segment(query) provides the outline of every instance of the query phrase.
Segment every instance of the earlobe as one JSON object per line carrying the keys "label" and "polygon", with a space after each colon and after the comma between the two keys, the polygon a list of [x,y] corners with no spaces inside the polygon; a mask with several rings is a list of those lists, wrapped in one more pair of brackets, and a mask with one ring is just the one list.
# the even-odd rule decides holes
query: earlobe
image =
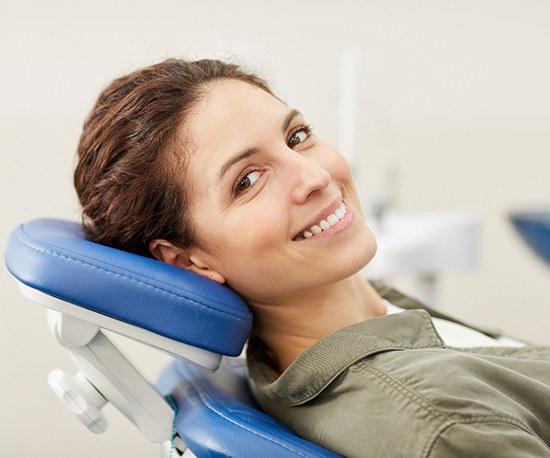
{"label": "earlobe", "polygon": [[193,261],[191,256],[191,262],[187,268],[187,270],[191,271],[199,275],[221,284],[225,284],[225,277],[218,272],[219,271],[214,270],[207,266],[203,265],[199,262]]}
{"label": "earlobe", "polygon": [[156,239],[149,243],[149,249],[152,255],[158,260],[181,268],[195,273],[201,276],[221,284],[225,283],[225,277],[217,271],[213,269],[206,263],[202,260],[200,256],[196,255],[193,248],[181,248],[164,239]]}

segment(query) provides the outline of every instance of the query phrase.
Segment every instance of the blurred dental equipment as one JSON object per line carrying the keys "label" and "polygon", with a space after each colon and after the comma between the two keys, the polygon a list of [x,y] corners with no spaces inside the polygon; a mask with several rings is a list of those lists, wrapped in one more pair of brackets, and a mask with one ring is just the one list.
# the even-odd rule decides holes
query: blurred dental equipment
{"label": "blurred dental equipment", "polygon": [[[391,149],[373,154],[386,154],[383,170],[376,170],[381,176],[380,184],[368,201],[365,195],[365,187],[359,178],[361,162],[356,149],[356,134],[360,116],[359,104],[361,83],[361,49],[357,46],[351,45],[343,50],[340,60],[339,121],[339,149],[351,165],[367,220],[377,239],[378,249],[376,256],[362,272],[367,278],[393,281],[402,276],[412,277],[409,293],[432,306],[437,305],[437,274],[474,268],[477,260],[480,220],[476,212],[468,210],[430,212],[413,214],[400,212],[395,208],[394,198],[399,177],[397,156]],[[386,118],[377,122],[389,131],[391,124]],[[376,118],[383,117],[383,110],[371,108]],[[385,132],[385,136],[391,136],[391,132]]]}
{"label": "blurred dental equipment", "polygon": [[522,238],[535,254],[541,259],[550,265],[550,209],[545,210],[512,212],[510,216],[510,220],[517,231]]}

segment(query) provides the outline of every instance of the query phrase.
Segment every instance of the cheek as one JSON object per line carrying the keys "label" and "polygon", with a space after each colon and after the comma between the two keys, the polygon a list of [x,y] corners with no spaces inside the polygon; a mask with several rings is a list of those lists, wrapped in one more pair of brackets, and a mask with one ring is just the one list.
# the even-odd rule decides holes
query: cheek
{"label": "cheek", "polygon": [[280,269],[274,266],[280,266],[282,262],[281,253],[285,253],[285,242],[287,235],[280,218],[275,218],[277,212],[273,207],[271,212],[264,210],[260,212],[246,212],[249,214],[238,222],[234,219],[230,221],[226,220],[221,224],[222,232],[217,228],[212,234],[210,246],[205,249],[212,252],[216,260],[216,268],[225,278],[229,286],[248,299],[257,298],[269,291],[266,287],[266,279],[274,276]]}
{"label": "cheek", "polygon": [[334,160],[335,164],[334,165],[338,172],[342,177],[347,179],[352,180],[352,174],[351,167],[347,160],[344,157],[344,156],[337,152]]}
{"label": "cheek", "polygon": [[346,185],[353,185],[352,171],[350,165],[344,157],[344,156],[332,147],[327,147],[327,149],[319,158],[319,164],[331,174],[332,179],[336,180]]}
{"label": "cheek", "polygon": [[[238,212],[231,220],[227,226],[231,226],[234,233],[235,245],[242,249],[253,253],[258,250],[266,251],[273,247],[276,241],[279,242],[287,237],[287,233],[288,221],[285,216],[282,206],[282,199],[278,198],[274,199],[259,198],[255,200],[254,204],[244,207],[242,212]],[[267,197],[267,192],[261,197]]]}
{"label": "cheek", "polygon": [[274,200],[267,202],[259,198],[254,204],[245,205],[238,211],[234,211],[224,217],[216,216],[211,218],[216,224],[203,222],[198,229],[198,239],[202,242],[202,246],[216,256],[224,266],[239,264],[244,259],[254,259],[254,256],[259,256],[275,246],[276,242],[280,242],[283,238],[287,237],[286,222],[283,211],[277,206],[281,200]]}
{"label": "cheek", "polygon": [[359,213],[360,217],[363,217],[363,213],[360,202],[361,200],[354,182],[352,171],[350,165],[344,157],[340,153],[333,149],[333,153],[328,160],[326,166],[331,174],[332,179],[345,189],[345,192],[347,199],[352,201],[357,212]]}

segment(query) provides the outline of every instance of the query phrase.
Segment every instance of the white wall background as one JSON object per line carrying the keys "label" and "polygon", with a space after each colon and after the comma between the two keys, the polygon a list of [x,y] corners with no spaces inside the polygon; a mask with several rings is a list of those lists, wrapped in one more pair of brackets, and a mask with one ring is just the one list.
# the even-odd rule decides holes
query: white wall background
{"label": "white wall background", "polygon": [[[550,270],[527,251],[509,225],[506,212],[520,208],[550,205],[550,58],[550,4],[545,0],[425,0],[347,1],[329,2],[280,0],[276,2],[195,0],[125,1],[74,1],[64,0],[7,2],[0,0],[0,151],[2,156],[0,241],[4,246],[11,228],[24,220],[42,216],[78,218],[78,205],[71,185],[74,152],[83,120],[101,87],[117,75],[167,57],[240,56],[265,75],[284,98],[307,113],[319,133],[331,142],[338,142],[338,62],[345,47],[358,45],[361,55],[356,152],[366,202],[377,192],[389,163],[398,169],[398,182],[392,192],[396,209],[418,212],[469,208],[480,213],[483,228],[478,267],[472,272],[443,274],[439,291],[439,306],[470,321],[498,326],[518,336],[550,345]],[[112,409],[106,409],[112,429],[100,437],[87,432],[61,406],[45,384],[48,371],[55,366],[74,371],[65,354],[54,343],[47,330],[44,310],[21,297],[5,269],[1,268],[2,317],[0,321],[0,456],[14,457],[158,456],[157,447],[148,443]],[[149,375],[155,376],[166,359],[140,346],[123,344]]]}

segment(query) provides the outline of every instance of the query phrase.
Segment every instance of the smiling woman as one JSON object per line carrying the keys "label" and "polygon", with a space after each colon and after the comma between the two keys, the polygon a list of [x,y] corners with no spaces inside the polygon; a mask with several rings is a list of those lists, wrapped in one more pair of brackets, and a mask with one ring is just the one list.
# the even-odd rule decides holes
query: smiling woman
{"label": "smiling woman", "polygon": [[550,456],[550,349],[530,347],[443,316],[385,286],[369,282],[358,274],[376,253],[376,241],[364,221],[349,166],[341,154],[316,135],[302,113],[276,98],[263,80],[230,64],[207,60],[194,62],[172,59],[115,80],[102,93],[85,124],[79,148],[75,180],[89,237],[95,241],[153,257],[231,287],[245,299],[255,318],[248,348],[250,387],[262,407],[304,437],[345,456],[439,457],[460,456]]}
{"label": "smiling woman", "polygon": [[[315,303],[315,308],[320,307],[318,297],[310,302],[309,293],[317,287],[345,279],[362,268],[375,255],[375,242],[362,217],[348,164],[341,155],[311,132],[303,116],[260,88],[235,80],[223,80],[211,84],[207,94],[191,111],[179,132],[195,147],[187,160],[186,179],[191,185],[187,192],[189,201],[188,216],[195,226],[201,229],[195,232],[196,244],[184,248],[164,239],[156,239],[150,243],[151,252],[158,258],[227,284],[238,292],[253,306],[258,303],[264,305],[282,302],[296,304]],[[347,216],[331,227],[326,221],[344,202]],[[322,233],[306,240],[298,236],[308,229],[325,228]]]}

